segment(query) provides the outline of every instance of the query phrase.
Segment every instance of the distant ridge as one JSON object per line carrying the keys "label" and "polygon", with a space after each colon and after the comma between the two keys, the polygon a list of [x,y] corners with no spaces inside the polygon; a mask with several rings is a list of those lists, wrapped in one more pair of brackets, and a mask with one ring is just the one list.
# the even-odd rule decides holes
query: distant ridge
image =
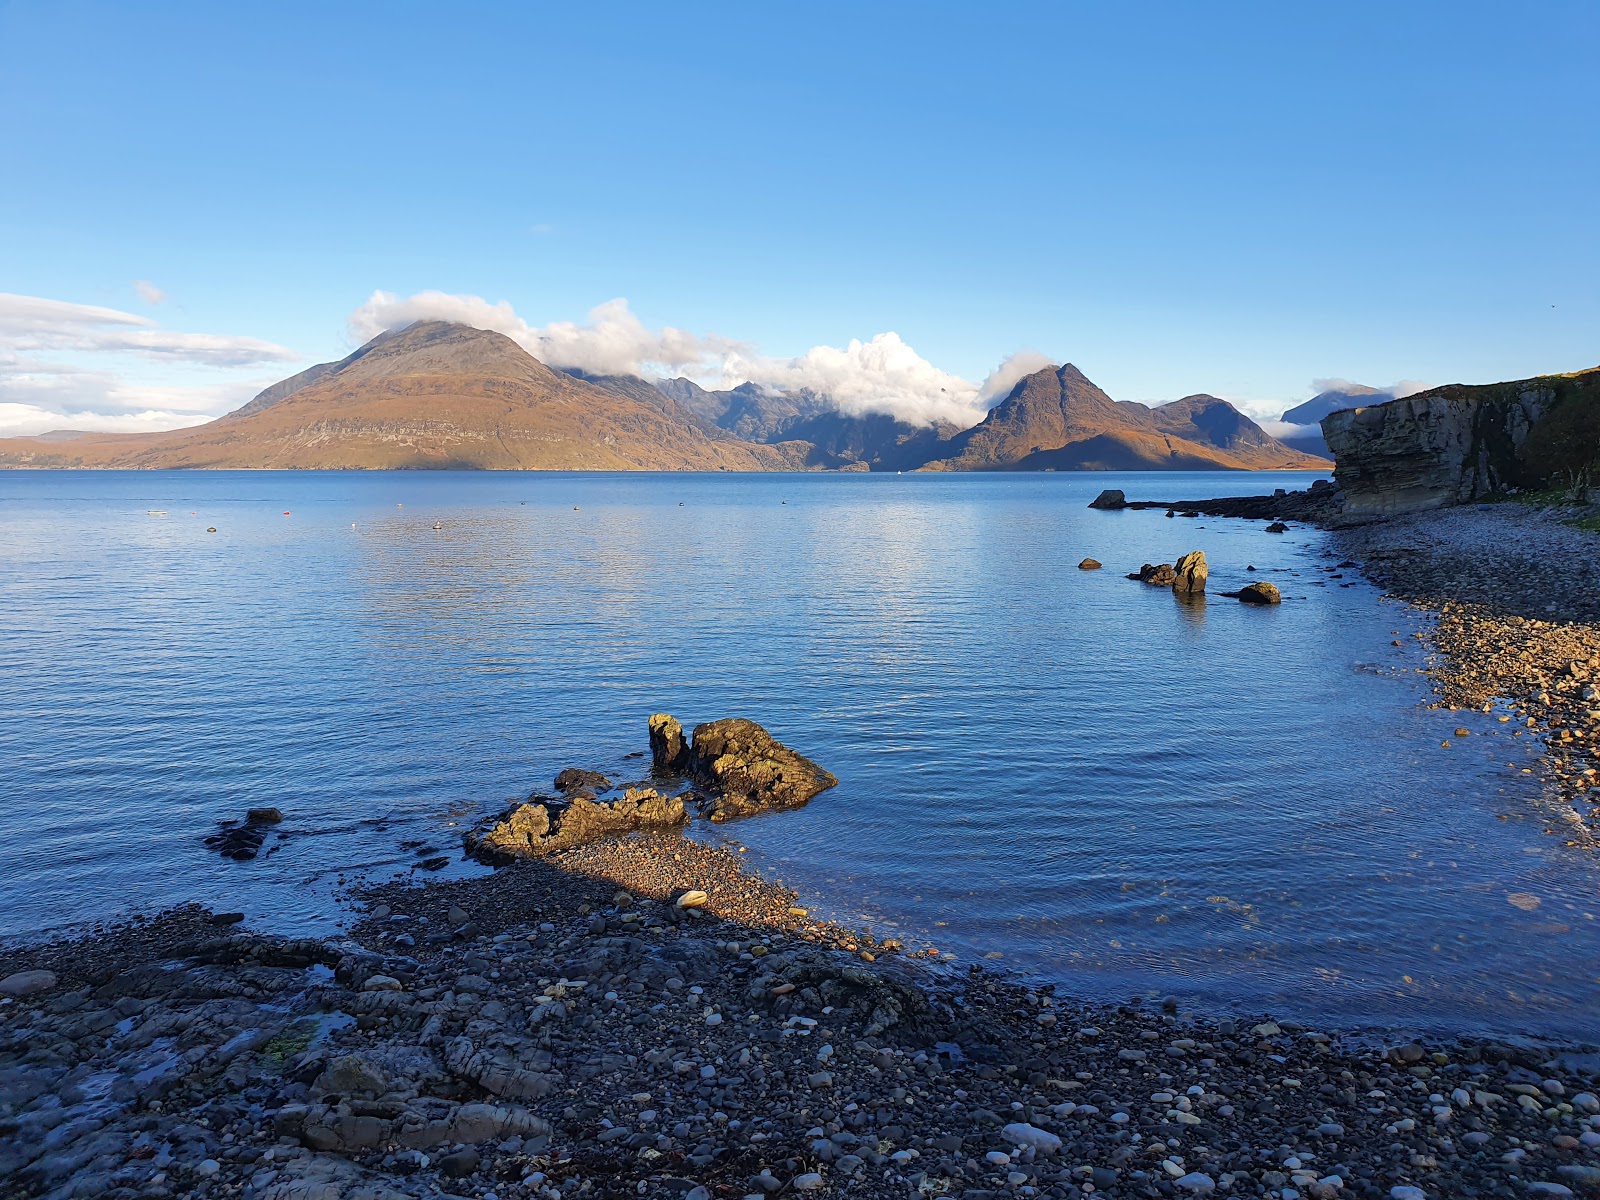
{"label": "distant ridge", "polygon": [[976,426],[914,425],[885,414],[841,412],[832,398],[812,391],[780,392],[751,383],[715,392],[684,378],[655,382],[631,375],[600,375],[551,369],[505,335],[447,322],[426,321],[382,333],[340,361],[317,364],[265,389],[241,408],[205,424],[163,433],[119,434],[64,431],[28,438],[0,439],[0,466],[27,467],[753,471],[788,470],[1277,469],[1327,466],[1278,442],[1226,401],[1203,393],[1156,407],[1114,402],[1072,365],[1044,369],[1025,378]]}

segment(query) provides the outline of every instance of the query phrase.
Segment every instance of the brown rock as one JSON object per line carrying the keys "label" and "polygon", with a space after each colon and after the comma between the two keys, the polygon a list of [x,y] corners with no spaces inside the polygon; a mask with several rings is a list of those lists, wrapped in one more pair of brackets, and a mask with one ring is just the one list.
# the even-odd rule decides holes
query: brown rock
{"label": "brown rock", "polygon": [[569,803],[535,800],[519,805],[486,822],[466,836],[467,849],[474,854],[490,860],[547,855],[606,836],[628,833],[638,829],[668,827],[687,823],[688,815],[681,797],[664,797],[652,789],[628,788],[623,797],[607,803],[579,793]]}
{"label": "brown rock", "polygon": [[838,779],[814,762],[778,742],[759,724],[739,717],[705,723],[694,728],[691,752],[692,773],[716,793],[705,811],[714,822],[761,812],[801,806],[821,792],[836,785]]}
{"label": "brown rock", "polygon": [[1091,557],[1086,557],[1078,564],[1079,570],[1096,570],[1101,569],[1103,564]]}
{"label": "brown rock", "polygon": [[1192,595],[1204,593],[1208,576],[1208,567],[1203,551],[1196,550],[1188,553],[1179,558],[1174,568],[1174,577],[1172,584],[1174,591]]}
{"label": "brown rock", "polygon": [[657,713],[648,717],[648,730],[654,770],[668,772],[679,772],[688,770],[690,765],[689,749],[680,723],[669,714]]}
{"label": "brown rock", "polygon": [[1138,573],[1127,576],[1152,586],[1172,586],[1177,578],[1173,566],[1166,564],[1151,564],[1147,563],[1142,565]]}
{"label": "brown rock", "polygon": [[566,795],[581,791],[592,794],[610,789],[612,785],[610,780],[601,773],[577,768],[566,768],[555,777],[554,784],[556,790]]}
{"label": "brown rock", "polygon": [[1236,594],[1242,602],[1260,605],[1275,605],[1281,603],[1281,595],[1278,588],[1270,582],[1260,581],[1248,585]]}

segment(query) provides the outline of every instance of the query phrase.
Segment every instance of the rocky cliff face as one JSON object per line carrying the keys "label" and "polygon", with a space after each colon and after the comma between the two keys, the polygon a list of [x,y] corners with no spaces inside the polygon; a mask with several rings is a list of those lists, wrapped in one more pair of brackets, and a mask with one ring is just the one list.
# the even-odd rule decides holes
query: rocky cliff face
{"label": "rocky cliff face", "polygon": [[1481,386],[1450,385],[1385,403],[1332,413],[1322,420],[1323,434],[1337,461],[1335,476],[1345,492],[1347,513],[1378,515],[1417,511],[1464,503],[1510,489],[1559,485],[1575,472],[1600,466],[1600,368],[1584,372]]}

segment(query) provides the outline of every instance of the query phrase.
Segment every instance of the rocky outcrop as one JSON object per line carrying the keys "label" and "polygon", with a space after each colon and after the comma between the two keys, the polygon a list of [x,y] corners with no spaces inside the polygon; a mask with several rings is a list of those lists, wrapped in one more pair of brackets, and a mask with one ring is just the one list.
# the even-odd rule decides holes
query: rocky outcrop
{"label": "rocky outcrop", "polygon": [[1481,386],[1451,385],[1380,404],[1332,413],[1322,420],[1323,434],[1337,461],[1335,476],[1344,491],[1346,512],[1353,515],[1385,515],[1438,508],[1468,502],[1509,490],[1563,485],[1576,472],[1600,469],[1600,370]]}
{"label": "rocky outcrop", "polygon": [[1108,510],[1117,510],[1127,507],[1125,493],[1118,489],[1106,489],[1101,491],[1089,505],[1090,508]]}
{"label": "rocky outcrop", "polygon": [[1179,558],[1173,568],[1174,574],[1172,585],[1175,592],[1191,595],[1204,595],[1208,576],[1208,565],[1203,551],[1196,550],[1185,554]]}
{"label": "rocky outcrop", "polygon": [[581,793],[566,801],[536,797],[484,822],[465,836],[466,847],[474,856],[493,862],[552,854],[599,838],[643,829],[678,826],[689,820],[682,797],[666,797],[649,788],[627,788],[622,798],[605,804]]}
{"label": "rocky outcrop", "polygon": [[657,713],[648,717],[648,733],[654,769],[659,772],[677,773],[687,771],[690,765],[688,744],[681,724],[669,714]]}
{"label": "rocky outcrop", "polygon": [[808,758],[781,744],[756,722],[741,718],[729,718],[696,725],[690,746],[683,748],[681,724],[666,714],[654,714],[649,723],[653,756],[659,769],[677,770],[690,775],[710,793],[700,809],[713,822],[800,806],[824,790],[837,785],[837,778]]}
{"label": "rocky outcrop", "polygon": [[1086,557],[1078,563],[1079,570],[1098,570],[1102,568],[1103,564],[1097,560],[1091,557]]}

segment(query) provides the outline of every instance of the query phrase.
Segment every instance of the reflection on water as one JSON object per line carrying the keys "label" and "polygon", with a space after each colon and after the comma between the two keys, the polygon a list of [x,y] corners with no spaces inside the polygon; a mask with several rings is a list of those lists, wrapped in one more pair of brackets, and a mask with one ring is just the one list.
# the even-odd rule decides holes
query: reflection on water
{"label": "reflection on water", "polygon": [[[576,764],[628,777],[648,713],[668,709],[686,722],[748,714],[834,771],[842,783],[804,810],[715,829],[843,917],[863,914],[969,961],[989,955],[1102,998],[1155,989],[1217,1006],[1288,1007],[1334,1018],[1577,1033],[1600,997],[1595,865],[1548,838],[1535,786],[1518,772],[1534,748],[1492,719],[1420,708],[1411,617],[1361,584],[1330,580],[1317,533],[1264,536],[1258,523],[1165,520],[1160,512],[1090,512],[1085,504],[1104,485],[1147,496],[1259,491],[1300,481],[1242,476],[604,476],[453,474],[7,473],[0,480],[8,537],[0,549],[0,794],[0,934],[32,934],[67,921],[198,897],[286,929],[326,929],[341,913],[330,897],[341,872],[405,870],[432,850],[459,859],[459,830],[476,815]],[[218,820],[267,804],[288,814],[261,859],[226,863],[201,845]],[[1208,552],[1213,598],[1188,602],[1123,575],[1198,547]],[[1261,610],[1216,596],[1259,577],[1283,588],[1283,606]],[[1480,735],[1439,746],[1458,723]]]}

